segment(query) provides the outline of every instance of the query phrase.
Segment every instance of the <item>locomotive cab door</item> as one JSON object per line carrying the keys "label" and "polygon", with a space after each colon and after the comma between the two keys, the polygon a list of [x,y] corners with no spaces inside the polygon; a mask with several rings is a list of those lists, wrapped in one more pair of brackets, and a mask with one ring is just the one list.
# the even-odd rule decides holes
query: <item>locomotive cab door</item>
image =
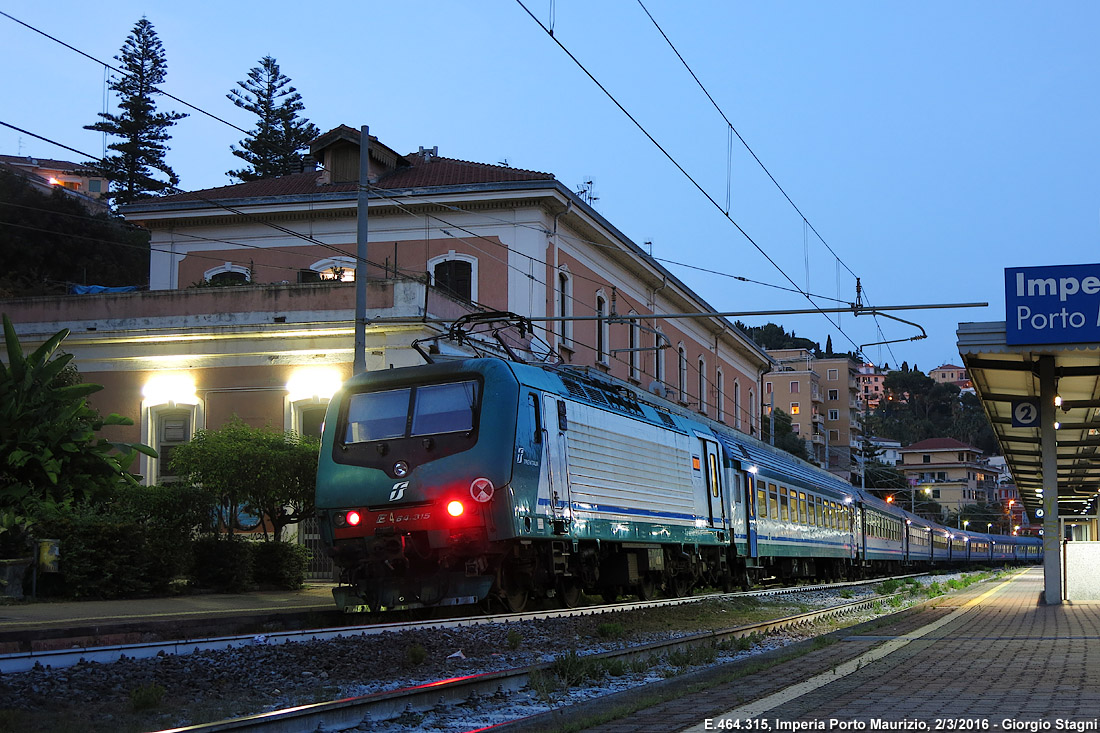
{"label": "locomotive cab door", "polygon": [[552,394],[543,394],[543,422],[542,420],[544,460],[548,468],[548,475],[547,479],[550,508],[555,534],[566,534],[572,511],[570,483],[568,468],[567,441],[566,434],[568,427],[567,403]]}

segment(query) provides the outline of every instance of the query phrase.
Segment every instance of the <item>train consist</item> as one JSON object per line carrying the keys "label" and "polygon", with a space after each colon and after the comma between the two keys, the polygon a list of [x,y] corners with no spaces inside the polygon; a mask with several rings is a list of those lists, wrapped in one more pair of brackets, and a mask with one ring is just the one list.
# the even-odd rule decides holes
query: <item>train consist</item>
{"label": "train consist", "polygon": [[509,610],[521,610],[532,597],[554,597],[565,606],[575,605],[583,591],[612,599],[622,594],[684,596],[697,586],[745,586],[762,577],[831,579],[971,562],[1037,562],[1043,552],[1039,538],[992,535],[943,527],[882,501],[831,474],[691,410],[588,370],[521,363],[498,358],[476,358],[361,374],[348,381],[329,406],[322,439],[316,501],[322,537],[341,572],[342,584],[333,591],[338,605],[346,610],[465,604],[497,599]]}

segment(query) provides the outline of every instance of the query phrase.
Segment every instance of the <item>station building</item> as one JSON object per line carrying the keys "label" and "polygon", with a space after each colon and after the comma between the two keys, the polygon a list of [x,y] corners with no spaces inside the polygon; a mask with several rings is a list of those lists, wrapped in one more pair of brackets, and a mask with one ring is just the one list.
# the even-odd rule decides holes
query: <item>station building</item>
{"label": "station building", "polygon": [[[612,319],[616,316],[711,312],[715,310],[550,173],[443,158],[433,146],[404,156],[371,136],[369,147],[369,181],[359,181],[360,131],[342,125],[314,140],[306,169],[293,175],[144,200],[121,208],[125,218],[152,231],[149,290],[141,292],[0,300],[0,310],[11,317],[25,346],[31,348],[64,327],[71,331],[62,348],[72,354],[84,380],[107,387],[90,399],[99,410],[132,417],[134,426],[111,428],[110,438],[146,442],[165,454],[203,428],[217,428],[236,415],[250,424],[317,434],[329,397],[352,372],[356,278],[367,280],[367,370],[422,364],[411,342],[441,333],[452,320],[469,313],[506,310],[525,317],[579,319],[534,322],[539,332],[567,363],[614,375],[645,391],[660,393],[747,434],[759,432],[761,377],[772,361],[746,336],[720,317]],[[359,185],[368,186],[369,237],[365,261],[356,260]],[[171,479],[164,462],[142,456],[138,471],[150,486]]]}

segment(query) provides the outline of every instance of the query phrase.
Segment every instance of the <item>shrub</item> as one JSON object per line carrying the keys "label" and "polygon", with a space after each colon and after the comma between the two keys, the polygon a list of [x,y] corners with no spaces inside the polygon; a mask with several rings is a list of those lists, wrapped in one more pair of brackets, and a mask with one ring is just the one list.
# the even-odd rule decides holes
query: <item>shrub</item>
{"label": "shrub", "polygon": [[134,711],[140,711],[153,709],[159,706],[166,691],[164,687],[153,683],[135,688],[129,692],[131,706]]}
{"label": "shrub", "polygon": [[295,590],[303,586],[310,555],[309,550],[303,546],[287,542],[264,541],[252,543],[253,571],[253,579],[258,585],[287,590]]}
{"label": "shrub", "polygon": [[213,589],[219,592],[238,592],[248,589],[253,581],[253,552],[249,541],[230,536],[209,536],[200,538],[194,542],[194,556],[191,573],[194,583],[200,587]]}

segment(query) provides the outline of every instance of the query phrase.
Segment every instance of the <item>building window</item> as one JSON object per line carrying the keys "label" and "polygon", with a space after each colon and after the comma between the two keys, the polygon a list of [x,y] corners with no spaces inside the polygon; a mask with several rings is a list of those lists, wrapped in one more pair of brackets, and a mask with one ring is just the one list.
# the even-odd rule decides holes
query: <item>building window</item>
{"label": "building window", "polygon": [[608,323],[604,318],[606,315],[606,299],[601,295],[596,295],[596,310],[595,315],[597,316],[596,327],[596,359],[598,363],[604,364],[608,363],[607,347],[608,335]]}
{"label": "building window", "polygon": [[173,372],[158,372],[143,387],[141,409],[141,431],[143,442],[158,451],[159,458],[140,456],[139,470],[144,474],[144,482],[147,486],[177,480],[170,467],[171,455],[178,446],[189,442],[198,428],[202,425],[203,415],[193,379],[187,373]]}
{"label": "building window", "polygon": [[756,424],[756,405],[755,401],[754,390],[750,389],[748,392],[748,415],[749,421],[748,426],[750,435],[754,432]]}
{"label": "building window", "polygon": [[707,405],[706,401],[707,385],[707,378],[706,380],[707,369],[705,361],[701,356],[698,361],[698,374],[699,412],[705,415],[707,414]]}
{"label": "building window", "polygon": [[[628,327],[628,352],[629,378],[633,380],[639,380],[639,328],[637,319],[631,317]],[[632,310],[630,314],[635,316],[636,312]]]}
{"label": "building window", "polygon": [[734,421],[734,425],[738,430],[742,430],[741,397],[741,389],[739,381],[735,380],[734,389],[733,405]]}
{"label": "building window", "polygon": [[831,381],[837,380],[839,377],[839,373],[838,369],[827,369],[827,379]]}
{"label": "building window", "polygon": [[796,434],[796,435],[800,433],[800,424],[796,422],[794,422],[791,426],[792,433]]}
{"label": "building window", "polygon": [[839,430],[828,430],[828,435],[830,443],[835,446],[839,444],[840,437]]}
{"label": "building window", "polygon": [[797,402],[790,402],[790,414],[793,416],[800,414],[800,404]]}
{"label": "building window", "polygon": [[765,394],[770,395],[773,393],[773,389],[772,382],[765,382]]}
{"label": "building window", "polygon": [[[315,282],[322,281],[345,282],[355,282],[356,262],[355,258],[348,256],[336,256],[317,261],[310,265],[309,270],[304,270],[299,273],[299,282]],[[307,272],[314,273],[311,277]]]}
{"label": "building window", "polygon": [[960,452],[959,454],[958,452],[958,461],[961,462],[965,462],[966,458],[965,453]]}
{"label": "building window", "polygon": [[939,499],[940,497],[940,493],[941,493],[939,489],[933,489],[932,492],[932,498],[935,499]]}
{"label": "building window", "polygon": [[686,352],[684,347],[681,343],[678,347],[678,384],[679,398],[682,403],[687,401],[686,383],[687,381],[687,363]]}
{"label": "building window", "polygon": [[714,384],[716,394],[714,398],[715,411],[715,416],[720,424],[724,422],[723,417],[723,402],[726,397],[726,380],[725,376],[722,372],[722,368],[716,368],[714,371]]}
{"label": "building window", "polygon": [[922,461],[924,464],[928,464],[931,462],[931,458],[929,454],[926,454],[922,455]]}
{"label": "building window", "polygon": [[320,367],[309,367],[296,369],[286,386],[287,393],[284,408],[284,430],[296,432],[301,436],[319,438],[329,401],[342,384],[342,374],[334,368]]}
{"label": "building window", "polygon": [[828,419],[831,421],[839,420],[839,410],[834,409],[830,409],[828,412]]}
{"label": "building window", "polygon": [[661,347],[663,343],[663,335],[658,332],[654,334],[654,375],[657,382],[664,382],[664,351]]}
{"label": "building window", "polygon": [[[557,315],[563,318],[572,318],[572,280],[567,272],[563,271],[558,274]],[[572,321],[562,320],[559,333],[560,344],[568,348],[572,348]]]}
{"label": "building window", "polygon": [[204,280],[216,285],[239,284],[243,284],[251,281],[251,272],[249,268],[227,262],[223,265],[212,268],[204,272]]}
{"label": "building window", "polygon": [[432,285],[456,298],[476,302],[478,298],[478,262],[476,257],[457,253],[452,249],[445,254],[427,260],[427,269],[430,275]]}
{"label": "building window", "polygon": [[839,390],[835,389],[829,389],[828,392],[828,400],[835,401],[839,400]]}
{"label": "building window", "polygon": [[790,393],[795,394],[799,393],[799,388],[800,384],[796,381],[792,381],[790,384]]}

